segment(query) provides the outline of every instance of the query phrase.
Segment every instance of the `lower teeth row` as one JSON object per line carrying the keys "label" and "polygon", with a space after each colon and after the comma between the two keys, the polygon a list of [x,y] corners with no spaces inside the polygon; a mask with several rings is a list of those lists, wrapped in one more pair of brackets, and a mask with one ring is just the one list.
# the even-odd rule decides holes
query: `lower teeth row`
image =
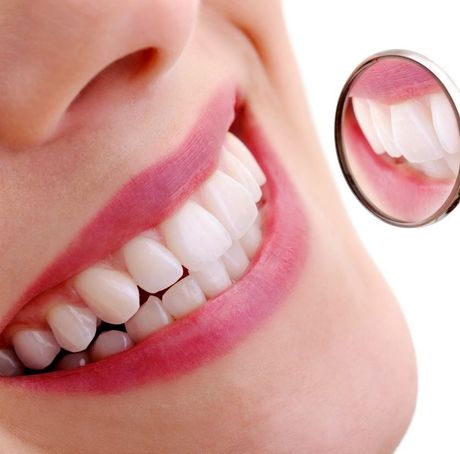
{"label": "lower teeth row", "polygon": [[[10,376],[77,368],[108,357],[132,347],[156,331],[196,310],[208,300],[227,289],[245,273],[261,242],[262,236],[261,224],[262,192],[260,188],[265,182],[265,177],[247,148],[230,132],[221,153],[221,166],[192,196],[186,203],[156,229],[147,231],[125,244],[121,249],[105,260],[83,271],[58,288],[46,292],[27,305],[3,333],[4,348],[0,348],[0,376]],[[30,314],[38,306],[44,313],[44,319],[30,327]]]}

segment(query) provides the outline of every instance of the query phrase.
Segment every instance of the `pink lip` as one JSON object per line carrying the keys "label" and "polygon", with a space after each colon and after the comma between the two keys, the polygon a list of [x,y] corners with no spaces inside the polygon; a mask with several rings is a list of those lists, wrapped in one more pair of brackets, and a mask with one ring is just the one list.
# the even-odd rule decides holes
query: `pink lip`
{"label": "pink lip", "polygon": [[415,170],[408,169],[386,160],[374,152],[362,133],[349,104],[344,116],[343,133],[344,142],[353,172],[360,172],[357,181],[365,194],[375,194],[368,198],[383,212],[387,215],[410,222],[419,222],[428,218],[445,202],[451,192],[453,183],[449,180],[434,180]]}
{"label": "pink lip", "polygon": [[[207,303],[193,314],[166,327],[131,349],[80,369],[0,380],[3,385],[24,387],[30,390],[45,392],[54,391],[68,393],[110,393],[119,392],[134,386],[161,379],[168,379],[187,372],[223,354],[240,341],[261,323],[282,303],[297,280],[307,257],[308,235],[309,231],[302,203],[288,176],[278,162],[275,155],[254,120],[248,116],[238,126],[238,133],[258,159],[267,176],[266,193],[268,212],[264,224],[264,242],[250,269],[244,277],[225,292]],[[119,194],[71,247],[32,288],[34,293],[52,282],[56,282],[88,261],[88,257],[101,257],[114,243],[100,247],[96,255],[81,239],[91,240],[91,235],[99,235],[121,216],[115,205],[122,203],[135,204],[150,195],[153,189],[159,189],[161,202],[149,203],[150,210],[160,209],[162,213],[149,218],[150,226],[170,212],[202,179],[214,167],[215,157],[203,156],[197,143],[192,140],[185,151],[178,152],[174,158],[184,160],[188,170],[181,169],[180,173],[186,172],[188,185],[181,188],[182,179],[178,177],[174,183],[167,182],[177,171],[178,162],[170,159],[135,179],[127,191]],[[200,140],[208,154],[214,147],[217,151],[225,133],[223,125],[230,119],[228,104],[233,106],[234,96],[224,102],[221,95],[210,106],[204,116],[206,125],[215,127],[216,113],[226,118],[214,131],[194,133],[192,137],[207,137]],[[124,218],[126,229],[117,241],[121,242],[146,227],[142,221],[130,222]],[[66,271],[58,271],[60,262],[66,259]],[[198,171],[189,168],[194,163]],[[130,205],[130,217],[135,208]],[[148,183],[153,176],[154,183]]]}
{"label": "pink lip", "polygon": [[440,84],[434,76],[425,68],[414,62],[410,62],[404,59],[396,57],[381,59],[364,70],[351,87],[350,95],[373,99],[385,103],[395,103],[403,101],[416,96],[421,96],[441,90]]}

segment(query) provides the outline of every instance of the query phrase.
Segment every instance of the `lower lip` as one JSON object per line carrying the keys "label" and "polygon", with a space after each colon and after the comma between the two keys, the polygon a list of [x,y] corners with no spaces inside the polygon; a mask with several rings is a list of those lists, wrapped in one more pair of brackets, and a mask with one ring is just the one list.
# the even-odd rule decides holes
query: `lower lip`
{"label": "lower lip", "polygon": [[22,387],[39,392],[91,393],[105,394],[120,392],[135,386],[160,380],[171,379],[188,372],[213,359],[224,354],[239,343],[273,313],[286,299],[290,290],[296,283],[308,257],[309,243],[309,229],[302,202],[289,177],[279,163],[259,128],[247,123],[240,135],[258,159],[267,176],[266,190],[267,214],[263,228],[264,234],[263,244],[250,269],[244,277],[221,295],[209,301],[201,308],[187,317],[164,328],[133,348],[96,363],[90,364],[80,369],[52,372],[40,375],[24,376],[11,379],[0,379],[2,386]]}
{"label": "lower lip", "polygon": [[453,182],[449,180],[433,180],[416,170],[412,170],[402,165],[396,165],[392,162],[386,160],[374,152],[365,138],[350,108],[347,108],[344,116],[343,133],[344,146],[350,161],[350,168],[354,170],[353,176],[365,198],[383,214],[407,222],[421,222],[431,217],[446,201],[452,190]]}

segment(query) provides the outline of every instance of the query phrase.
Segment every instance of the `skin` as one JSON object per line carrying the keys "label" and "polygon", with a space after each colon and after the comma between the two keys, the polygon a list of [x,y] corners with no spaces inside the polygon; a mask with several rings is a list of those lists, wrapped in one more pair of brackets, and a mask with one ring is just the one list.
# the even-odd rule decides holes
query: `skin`
{"label": "skin", "polygon": [[[204,1],[199,4],[190,0],[82,1],[35,0],[33,10],[25,0],[8,0],[0,5],[0,56],[12,64],[0,73],[0,245],[2,252],[0,263],[0,317],[5,315],[24,289],[128,179],[169,152],[186,134],[209,98],[225,81],[236,80],[305,203],[311,226],[310,254],[299,281],[276,313],[229,353],[181,377],[108,396],[50,395],[0,388],[0,437],[3,450],[22,453],[139,452],[383,453],[393,452],[405,432],[413,414],[416,392],[415,361],[409,334],[395,299],[352,230],[332,182],[304,103],[300,101],[302,89],[283,26],[280,3],[266,0]],[[154,50],[131,58],[125,56],[150,46]],[[154,141],[159,146],[152,150],[144,145]],[[92,45],[81,45],[85,36]]]}

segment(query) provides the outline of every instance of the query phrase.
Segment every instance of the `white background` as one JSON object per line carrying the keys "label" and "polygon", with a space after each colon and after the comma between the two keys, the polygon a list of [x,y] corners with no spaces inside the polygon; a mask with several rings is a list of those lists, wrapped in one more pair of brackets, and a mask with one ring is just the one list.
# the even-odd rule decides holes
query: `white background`
{"label": "white background", "polygon": [[318,129],[320,138],[340,193],[356,228],[371,255],[400,301],[414,340],[418,360],[419,378],[419,396],[415,418],[397,454],[460,454],[460,277],[460,207],[439,223],[428,227],[413,229],[401,229],[387,225],[372,216],[355,200],[341,175],[336,161],[333,137],[333,125],[335,105],[343,83],[357,64],[369,55],[381,50],[400,48],[415,50],[434,60],[460,85],[460,6],[456,0],[432,0],[427,2],[410,0],[347,0],[306,2],[301,0],[285,0],[285,14],[298,62],[303,76],[311,110]]}

